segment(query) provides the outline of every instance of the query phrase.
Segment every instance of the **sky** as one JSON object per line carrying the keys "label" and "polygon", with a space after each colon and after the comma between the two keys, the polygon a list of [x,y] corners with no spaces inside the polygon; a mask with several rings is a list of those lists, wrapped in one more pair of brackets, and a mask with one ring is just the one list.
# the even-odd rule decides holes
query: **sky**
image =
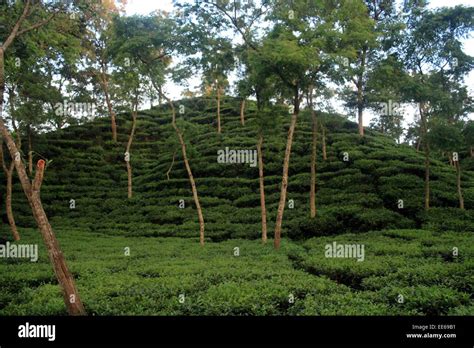
{"label": "sky", "polygon": [[[173,11],[173,7],[172,0],[128,0],[126,8],[126,15],[132,15],[136,14],[141,15],[146,15],[156,10]],[[436,8],[446,6],[450,7],[458,5],[462,5],[473,6],[473,0],[429,0],[429,8]],[[182,98],[181,93],[184,89],[184,88],[168,82],[165,86],[165,90],[173,100]],[[469,39],[464,41],[464,49],[465,53],[474,56],[474,36]],[[474,95],[474,71],[472,71],[466,79],[466,82],[469,88],[470,96]],[[414,116],[414,112],[412,108],[409,107],[404,109],[405,117],[405,123],[409,123],[413,121]],[[198,77],[189,80],[189,89],[192,90],[197,89],[200,83],[199,78]],[[341,101],[334,101],[330,104],[339,112],[344,114],[348,113],[343,109]],[[365,111],[364,122],[364,126],[367,126],[375,115],[370,111]],[[230,78],[232,84],[236,78]],[[401,2],[401,0],[397,0],[397,4]],[[470,117],[474,119],[474,114]]]}

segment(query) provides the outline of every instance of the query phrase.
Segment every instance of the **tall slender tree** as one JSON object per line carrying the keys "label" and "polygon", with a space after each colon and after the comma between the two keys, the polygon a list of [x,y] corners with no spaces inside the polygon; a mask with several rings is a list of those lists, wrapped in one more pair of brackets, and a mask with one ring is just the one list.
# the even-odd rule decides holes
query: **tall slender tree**
{"label": "tall slender tree", "polygon": [[268,67],[258,54],[252,51],[248,50],[241,57],[241,61],[245,64],[246,70],[246,74],[239,84],[242,87],[241,92],[247,96],[254,95],[256,99],[257,109],[256,115],[257,123],[257,150],[259,177],[259,185],[261,216],[261,224],[262,228],[261,235],[262,242],[266,243],[268,238],[267,233],[267,212],[265,194],[264,159],[263,151],[264,141],[267,136],[272,135],[272,130],[277,129],[276,120],[269,109],[270,105],[270,100],[274,92],[275,79]]}
{"label": "tall slender tree", "polygon": [[103,94],[111,122],[112,141],[117,142],[117,135],[116,112],[114,105],[114,96],[111,87],[111,75],[113,71],[113,57],[110,46],[113,39],[113,18],[123,12],[126,0],[113,1],[107,0],[103,1],[92,2],[87,12],[86,33],[84,43],[84,54],[87,60],[86,70],[100,90]]}
{"label": "tall slender tree", "polygon": [[4,94],[5,90],[5,55],[14,42],[22,39],[34,30],[40,30],[45,27],[56,17],[61,17],[60,9],[55,8],[49,9],[45,3],[28,1],[24,3],[4,3],[0,5],[2,16],[2,22],[9,26],[8,34],[0,47],[0,132],[8,148],[11,157],[14,162],[20,181],[47,248],[48,254],[59,283],[63,291],[64,300],[69,314],[74,315],[84,315],[85,311],[79,296],[74,279],[68,267],[42,205],[40,195],[40,190],[45,168],[45,162],[39,160],[35,177],[33,181],[29,179],[22,161],[21,154],[3,119]]}
{"label": "tall slender tree", "polygon": [[179,127],[176,117],[176,111],[173,101],[166,94],[163,88],[167,78],[172,78],[177,82],[183,82],[190,74],[188,67],[176,66],[171,67],[171,58],[180,54],[185,56],[194,50],[193,45],[189,42],[190,38],[184,34],[189,28],[177,26],[175,20],[166,13],[160,12],[153,16],[129,18],[116,28],[123,31],[120,41],[129,52],[134,54],[134,59],[141,74],[150,84],[164,101],[168,103],[172,112],[171,124],[175,131],[181,147],[183,160],[191,187],[194,202],[196,207],[200,229],[200,244],[205,245],[205,222],[194,176],[190,165],[184,133]]}
{"label": "tall slender tree", "polygon": [[351,109],[356,109],[359,135],[364,137],[363,113],[368,104],[367,91],[368,76],[377,62],[381,60],[395,42],[391,38],[394,33],[398,32],[401,27],[396,17],[395,4],[392,0],[361,0],[359,1],[347,1],[343,3],[339,12],[342,34],[340,43],[343,52],[341,56],[344,60],[341,66],[345,73],[345,78],[355,90],[349,88],[343,95],[347,106]]}
{"label": "tall slender tree", "polygon": [[[284,96],[290,95],[291,105],[290,111],[291,117],[284,156],[280,198],[278,206],[274,235],[274,248],[280,248],[283,217],[287,196],[288,176],[292,144],[300,108],[300,104],[308,85],[307,73],[319,64],[319,59],[324,46],[324,39],[333,40],[336,33],[335,25],[337,18],[333,13],[338,10],[337,6],[328,2],[311,2],[301,1],[289,2],[278,0],[242,4],[235,2],[214,2],[206,0],[196,2],[192,10],[205,14],[209,17],[217,17],[219,21],[228,23],[239,33],[246,46],[260,56],[272,71],[281,81],[280,93]],[[261,43],[257,44],[252,33],[253,25],[261,19],[266,19],[270,24]]]}
{"label": "tall slender tree", "polygon": [[449,78],[459,81],[473,68],[473,58],[463,52],[460,40],[468,35],[472,31],[474,24],[474,8],[459,6],[432,11],[427,8],[426,3],[411,0],[405,2],[404,10],[406,26],[405,37],[402,53],[402,59],[405,63],[405,67],[410,74],[410,78],[403,90],[406,99],[417,104],[419,115],[420,140],[423,147],[425,172],[424,183],[424,206],[426,210],[430,208],[430,145],[428,137],[431,117],[436,113],[437,98],[442,88],[442,82]]}

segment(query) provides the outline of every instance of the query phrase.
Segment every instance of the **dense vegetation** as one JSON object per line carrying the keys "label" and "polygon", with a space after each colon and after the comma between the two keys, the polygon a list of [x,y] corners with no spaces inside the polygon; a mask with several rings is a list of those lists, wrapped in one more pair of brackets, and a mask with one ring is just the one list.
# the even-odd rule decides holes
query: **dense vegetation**
{"label": "dense vegetation", "polygon": [[[170,110],[165,107],[140,112],[133,158],[135,197],[126,201],[127,175],[122,159],[124,149],[111,143],[107,118],[99,118],[92,123],[64,129],[34,139],[35,147],[51,162],[47,169],[42,189],[42,198],[75,277],[88,313],[100,315],[335,315],[473,315],[472,292],[474,174],[466,170],[464,176],[466,210],[457,209],[455,170],[447,163],[433,160],[433,208],[425,213],[422,199],[423,157],[411,147],[398,145],[392,140],[370,130],[362,140],[357,134],[357,125],[337,115],[323,115],[327,128],[327,161],[318,156],[318,219],[309,219],[309,143],[305,134],[310,131],[310,114],[302,113],[294,146],[294,159],[290,169],[289,199],[294,199],[295,207],[287,210],[282,249],[276,253],[270,245],[262,246],[260,242],[258,176],[257,169],[247,165],[216,165],[217,150],[226,146],[239,148],[254,147],[254,104],[250,103],[246,127],[240,126],[237,100],[227,98],[222,109],[225,134],[219,135],[212,129],[213,105],[209,100],[183,101],[190,113],[180,121],[189,142],[190,161],[193,165],[206,219],[208,244],[203,248],[198,245],[198,221],[191,202],[191,194],[172,129],[169,124]],[[0,262],[0,315],[64,315],[66,311],[44,249],[40,247],[39,262],[9,260]],[[288,117],[274,110],[280,125],[265,146],[269,217],[275,216],[278,197],[278,178]],[[13,204],[24,243],[40,243],[40,236],[33,228],[34,221],[22,195],[20,185],[16,183]],[[365,244],[365,260],[325,258],[324,245],[335,242]],[[118,115],[118,135],[123,134],[130,125],[125,115]],[[168,179],[166,174],[172,163],[173,152],[176,156]],[[344,163],[342,153],[348,151],[350,160]],[[10,239],[9,230],[4,226],[1,233]],[[404,209],[398,209],[398,199],[404,199]],[[179,209],[179,199],[185,200],[185,209]],[[459,248],[459,256],[453,256],[453,247]],[[75,199],[75,209],[70,209],[70,199]],[[401,293],[404,297],[403,304],[396,301]],[[123,254],[128,246],[131,256]]]}
{"label": "dense vegetation", "polygon": [[[311,125],[309,115],[305,112],[299,121],[294,143],[290,175],[288,199],[294,200],[294,209],[288,209],[284,224],[284,234],[295,239],[349,232],[362,232],[387,228],[428,228],[439,230],[473,231],[472,212],[474,205],[474,174],[467,170],[463,175],[463,187],[467,211],[457,210],[456,171],[446,162],[432,160],[432,210],[425,212],[423,208],[423,156],[410,147],[397,145],[389,138],[369,130],[362,140],[356,133],[357,125],[337,115],[325,115],[327,131],[327,160],[322,160],[322,150],[318,149],[317,171],[318,179],[317,197],[319,209],[318,219],[309,219],[309,155]],[[169,108],[157,108],[139,113],[136,141],[133,147],[134,186],[135,196],[130,200],[126,199],[127,176],[123,161],[123,146],[112,143],[106,118],[98,118],[95,122],[50,133],[33,140],[38,153],[50,161],[42,187],[42,201],[54,226],[79,227],[95,232],[131,236],[168,236],[196,238],[198,223],[185,170],[170,121]],[[226,147],[238,149],[255,149],[256,132],[253,103],[249,103],[246,126],[239,125],[237,100],[230,99],[222,107],[225,134],[218,135],[213,128],[215,103],[197,98],[191,101],[182,101],[188,110],[182,122],[189,145],[190,156],[206,219],[207,238],[214,241],[232,238],[258,239],[260,228],[258,180],[258,169],[247,164],[217,164],[217,151]],[[264,146],[266,177],[266,197],[270,224],[274,222],[285,136],[289,120],[282,109],[275,109],[278,125]],[[33,227],[35,223],[16,179],[13,206],[20,226]],[[128,115],[119,115],[118,120],[119,140],[125,142],[130,123]],[[75,199],[75,209],[70,208],[70,199]],[[403,199],[404,207],[398,208],[398,199]],[[344,161],[344,152],[348,153],[350,161]],[[180,200],[184,200],[185,208],[180,209]]]}
{"label": "dense vegetation", "polygon": [[[474,6],[432,7],[427,1],[353,0],[330,1],[282,0],[227,1],[223,0],[173,1],[173,11],[156,10],[147,15],[127,15],[127,0],[71,1],[0,1],[0,170],[1,218],[5,224],[0,231],[0,314],[381,314],[472,314],[472,237],[474,230],[474,101],[467,86],[474,59],[463,51],[474,29]],[[23,263],[12,250],[33,250],[38,244],[37,227],[42,238],[40,263]],[[47,270],[44,255],[48,255],[52,270]],[[367,122],[368,111],[375,117]]]}
{"label": "dense vegetation", "polygon": [[[433,233],[427,230],[391,230],[358,234],[347,234],[335,237],[316,237],[300,243],[284,240],[280,251],[276,253],[270,245],[262,246],[259,241],[235,239],[217,243],[208,243],[204,249],[191,239],[108,236],[74,228],[57,228],[58,237],[66,254],[88,313],[98,315],[474,315],[472,270],[473,264],[472,233],[458,232]],[[66,315],[65,307],[45,252],[42,247],[38,263],[13,260],[0,262],[0,315]],[[324,244],[335,240],[342,243],[365,243],[366,257],[364,263],[352,259],[328,259],[324,257]],[[34,229],[22,229],[25,241],[40,243],[40,237]],[[450,251],[454,245],[460,249],[460,256],[454,259]],[[130,257],[124,256],[124,247],[130,247]],[[234,247],[240,247],[240,256],[234,256]],[[397,302],[400,294],[405,298],[403,303]]]}

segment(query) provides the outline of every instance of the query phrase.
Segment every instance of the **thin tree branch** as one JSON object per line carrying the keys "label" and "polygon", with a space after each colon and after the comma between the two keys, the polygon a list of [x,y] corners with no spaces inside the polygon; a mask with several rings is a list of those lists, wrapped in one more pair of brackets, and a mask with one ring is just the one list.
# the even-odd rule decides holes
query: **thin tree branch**
{"label": "thin tree branch", "polygon": [[169,181],[170,179],[169,175],[171,171],[175,161],[175,157],[177,150],[176,148],[173,154],[172,161],[172,162],[167,172],[166,171],[167,180]]}
{"label": "thin tree branch", "polygon": [[19,29],[21,25],[24,21],[28,14],[30,7],[31,0],[27,0],[22,14],[17,21],[12,29],[11,33],[10,34],[7,39],[0,48],[1,49],[6,50],[17,36]]}
{"label": "thin tree branch", "polygon": [[46,24],[52,20],[56,15],[58,13],[54,12],[46,19],[42,21],[38,22],[30,27],[22,30],[18,31],[17,36],[19,36],[25,33],[38,28]]}

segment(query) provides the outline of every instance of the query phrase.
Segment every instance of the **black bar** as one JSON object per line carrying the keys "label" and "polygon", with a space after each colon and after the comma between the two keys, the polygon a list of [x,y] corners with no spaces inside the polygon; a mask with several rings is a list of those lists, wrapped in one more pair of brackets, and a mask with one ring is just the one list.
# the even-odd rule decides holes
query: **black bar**
{"label": "black bar", "polygon": [[[338,317],[0,317],[0,348],[7,348],[17,344],[25,345],[92,344],[105,345],[109,344],[120,345],[156,344],[160,345],[181,344],[196,346],[214,344],[223,345],[240,344],[279,345],[283,344],[290,346],[305,344],[315,345],[324,344],[342,344],[346,345],[363,344],[405,344],[417,346],[437,346],[441,345],[474,347],[474,317]],[[27,323],[37,325],[55,325],[55,342],[49,342],[47,338],[18,338],[19,326]],[[456,338],[407,338],[407,334],[455,334]]]}

